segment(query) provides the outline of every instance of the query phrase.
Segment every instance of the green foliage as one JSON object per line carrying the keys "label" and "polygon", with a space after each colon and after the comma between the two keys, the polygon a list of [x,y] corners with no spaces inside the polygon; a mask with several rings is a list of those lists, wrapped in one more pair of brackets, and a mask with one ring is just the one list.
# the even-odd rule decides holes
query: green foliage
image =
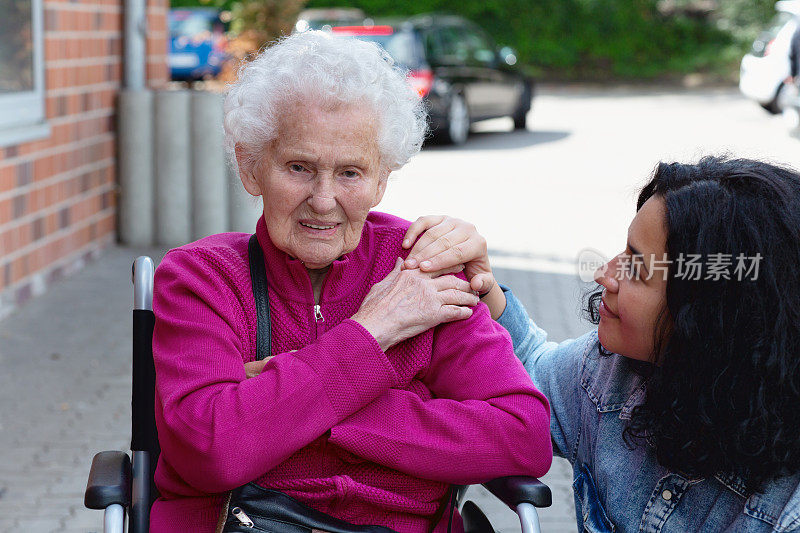
{"label": "green foliage", "polygon": [[[490,33],[500,45],[510,45],[518,50],[521,62],[562,77],[585,78],[623,77],[628,78],[653,77],[668,73],[718,69],[721,59],[738,56],[738,49],[732,50],[738,41],[730,32],[718,27],[714,21],[680,16],[665,16],[658,11],[658,0],[416,0],[412,2],[397,2],[393,0],[310,0],[308,7],[350,6],[360,8],[374,17],[416,14],[437,11],[454,13],[475,21]],[[741,29],[742,20],[754,26],[762,25],[772,14],[770,0],[725,0],[720,2],[729,20],[737,19],[728,26],[736,30]]]}
{"label": "green foliage", "polygon": [[[719,0],[712,17],[698,17],[676,14],[666,15],[659,11],[659,0],[415,0],[411,2],[399,2],[395,0],[309,0],[306,7],[358,7],[373,17],[404,16],[433,12],[454,13],[476,22],[491,34],[500,46],[512,46],[517,50],[521,63],[534,72],[544,72],[557,77],[591,79],[614,78],[644,78],[701,71],[726,73],[732,70],[757,33],[774,14],[774,0]],[[303,4],[305,0],[172,0],[172,5],[211,5],[231,10],[240,27],[253,28],[269,24],[270,17],[287,18]],[[671,0],[671,6],[681,9],[695,5],[697,0]],[[265,33],[270,35],[287,24],[283,19],[279,25],[273,24]]]}
{"label": "green foliage", "polygon": [[234,32],[241,33],[249,32],[254,40],[260,43],[266,43],[291,32],[299,14],[306,2],[305,0],[241,0],[232,2],[231,11],[233,19],[232,28]]}
{"label": "green foliage", "polygon": [[765,23],[771,19],[775,13],[775,0],[726,0],[719,3],[717,14],[720,26],[731,33],[738,41],[744,41],[749,45],[763,28]]}

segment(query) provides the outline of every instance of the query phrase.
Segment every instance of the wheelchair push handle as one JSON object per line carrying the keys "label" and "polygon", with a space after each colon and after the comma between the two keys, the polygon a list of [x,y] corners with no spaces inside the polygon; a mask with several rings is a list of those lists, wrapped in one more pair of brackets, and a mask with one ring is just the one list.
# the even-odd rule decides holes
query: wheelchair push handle
{"label": "wheelchair push handle", "polygon": [[137,257],[132,266],[131,280],[134,286],[133,332],[132,407],[131,445],[133,478],[130,510],[131,518],[130,533],[146,533],[149,529],[149,514],[151,506],[158,493],[153,481],[153,470],[160,451],[154,417],[155,408],[154,401],[155,372],[152,351],[152,338],[155,318],[153,312],[154,274],[154,261],[148,256]]}
{"label": "wheelchair push handle", "polygon": [[147,310],[152,311],[154,268],[153,260],[147,256],[140,256],[133,262],[131,280],[134,286],[134,310]]}

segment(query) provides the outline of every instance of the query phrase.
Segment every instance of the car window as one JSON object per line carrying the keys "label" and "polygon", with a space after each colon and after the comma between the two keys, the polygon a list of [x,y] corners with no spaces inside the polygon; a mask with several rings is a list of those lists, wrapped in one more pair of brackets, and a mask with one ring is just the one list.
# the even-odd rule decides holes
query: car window
{"label": "car window", "polygon": [[443,62],[453,64],[465,64],[469,58],[469,48],[457,26],[442,26],[436,33],[439,48],[439,52],[438,56]]}
{"label": "car window", "polygon": [[468,58],[478,64],[485,65],[490,65],[495,63],[496,55],[491,41],[486,34],[476,27],[462,27],[460,30],[461,38],[467,51]]}
{"label": "car window", "polygon": [[429,61],[440,62],[443,54],[442,46],[438,34],[433,31],[425,31],[421,37],[426,57]]}
{"label": "car window", "polygon": [[409,32],[402,32],[389,37],[382,45],[392,58],[402,65],[408,67],[416,66],[418,62],[415,46],[415,42],[414,35]]}
{"label": "car window", "polygon": [[400,66],[412,69],[419,66],[420,61],[415,34],[409,31],[393,32],[387,35],[374,33],[359,34],[356,30],[348,35],[343,35],[343,37],[351,37],[361,40],[374,42],[380,45]]}
{"label": "car window", "polygon": [[169,19],[169,29],[171,37],[186,36],[194,36],[206,32],[212,31],[212,20],[208,15],[193,13],[177,12],[179,13],[171,13]]}

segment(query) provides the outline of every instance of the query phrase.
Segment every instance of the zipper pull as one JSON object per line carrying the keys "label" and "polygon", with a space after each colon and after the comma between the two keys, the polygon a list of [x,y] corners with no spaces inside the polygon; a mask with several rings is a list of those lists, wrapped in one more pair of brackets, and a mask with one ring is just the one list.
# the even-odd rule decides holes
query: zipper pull
{"label": "zipper pull", "polygon": [[314,312],[315,320],[319,322],[323,322],[325,321],[323,315],[322,316],[320,305],[318,305],[318,304],[314,306]]}
{"label": "zipper pull", "polygon": [[250,528],[254,527],[254,523],[252,521],[244,512],[240,507],[234,507],[231,511],[232,515],[237,518],[242,525]]}

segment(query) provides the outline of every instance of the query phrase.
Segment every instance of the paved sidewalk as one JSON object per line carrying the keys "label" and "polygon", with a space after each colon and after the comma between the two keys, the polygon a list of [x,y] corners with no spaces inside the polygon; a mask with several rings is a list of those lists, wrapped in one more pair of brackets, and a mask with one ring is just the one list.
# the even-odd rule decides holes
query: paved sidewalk
{"label": "paved sidewalk", "polygon": [[[0,322],[0,508],[0,532],[102,532],[102,512],[83,509],[83,496],[90,459],[98,450],[128,450],[130,435],[130,335],[132,294],[129,273],[133,257],[145,253],[159,260],[164,251],[114,247],[105,251],[97,261],[86,266],[83,271],[59,283]],[[578,285],[577,276],[521,270],[497,269],[498,278],[513,287],[554,341],[584,333],[590,326],[577,320]],[[553,488],[554,506],[541,512],[544,532],[575,531],[569,465],[559,460],[544,480]],[[513,513],[499,505],[491,518],[499,520],[499,531],[518,531]]]}

